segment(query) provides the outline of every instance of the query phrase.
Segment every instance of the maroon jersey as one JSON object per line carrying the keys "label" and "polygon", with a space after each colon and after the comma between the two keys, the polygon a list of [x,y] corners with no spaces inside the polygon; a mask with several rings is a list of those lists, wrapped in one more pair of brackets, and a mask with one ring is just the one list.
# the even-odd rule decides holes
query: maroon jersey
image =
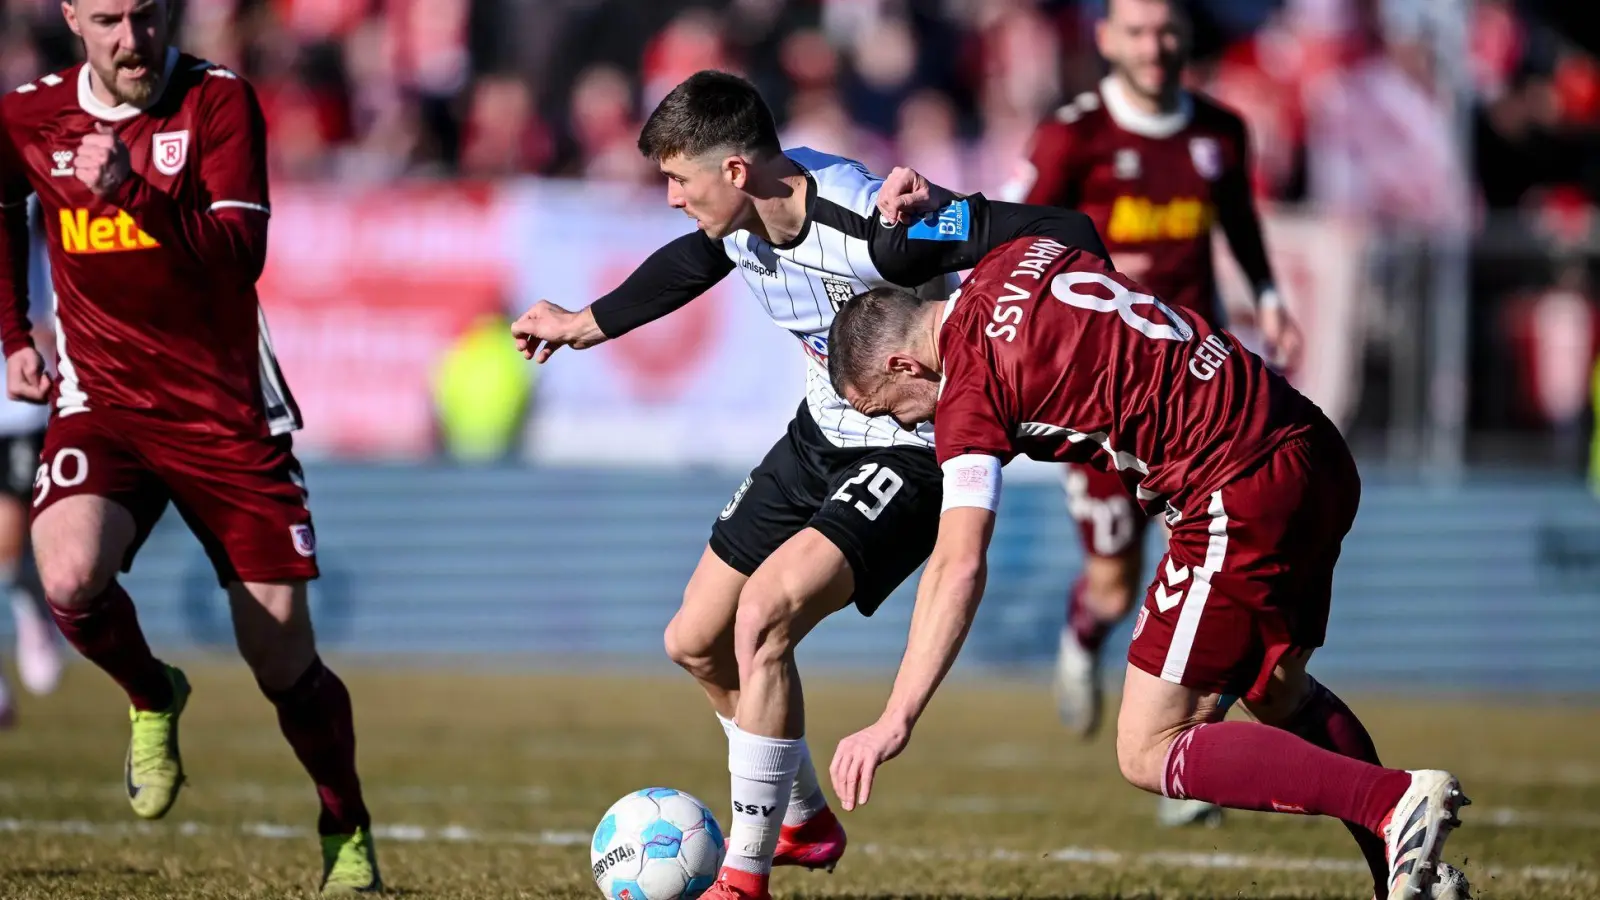
{"label": "maroon jersey", "polygon": [[944,378],[935,418],[937,455],[941,464],[968,453],[996,457],[1003,463],[1020,454],[1044,461],[1086,462],[1117,470],[1149,513],[1182,508],[1195,493],[1214,490],[1293,435],[1304,432],[1323,418],[1314,405],[1230,336],[1191,311],[1172,308],[1090,253],[1044,238],[1024,238],[999,247],[980,262],[951,301],[938,340]]}
{"label": "maroon jersey", "polygon": [[[251,88],[232,72],[175,50],[169,51],[163,94],[146,109],[107,106],[92,95],[88,67],[80,65],[25,85],[0,99],[0,202],[14,212],[31,192],[38,195],[47,231],[58,315],[59,354],[56,416],[68,416],[98,407],[134,411],[144,420],[187,430],[249,437],[286,433],[299,427],[299,414],[275,360],[254,287],[264,261],[268,208],[264,120]],[[100,199],[74,176],[73,155],[84,136],[111,128],[129,150],[133,174],[110,195]],[[7,356],[28,345],[25,285],[15,264],[0,266],[0,336]],[[13,258],[27,234],[17,234],[12,214],[0,242]]]}
{"label": "maroon jersey", "polygon": [[[1032,139],[1027,163],[1006,197],[1031,204],[1072,207],[1091,216],[1119,270],[1144,285],[1170,305],[1197,311],[1220,322],[1211,240],[1212,224],[1242,203],[1255,246],[1261,243],[1248,188],[1248,146],[1244,122],[1234,113],[1201,96],[1186,93],[1177,112],[1156,117],[1131,108],[1118,81],[1108,77],[1095,92],[1083,93],[1038,127]],[[1230,228],[1230,243],[1252,281],[1270,280],[1263,251],[1258,265],[1253,248],[1243,251]]]}

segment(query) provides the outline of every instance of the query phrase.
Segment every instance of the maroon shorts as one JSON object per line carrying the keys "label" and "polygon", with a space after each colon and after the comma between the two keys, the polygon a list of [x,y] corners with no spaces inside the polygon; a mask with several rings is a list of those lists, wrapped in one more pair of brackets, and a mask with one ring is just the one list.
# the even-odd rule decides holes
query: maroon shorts
{"label": "maroon shorts", "polygon": [[247,438],[184,433],[151,426],[135,415],[116,411],[94,410],[51,419],[34,485],[33,504],[35,516],[63,498],[80,495],[102,496],[131,511],[137,533],[122,563],[125,572],[170,500],[204,547],[222,585],[235,581],[266,582],[316,579],[315,540],[302,470],[291,452],[291,437]]}
{"label": "maroon shorts", "polygon": [[1345,442],[1332,424],[1323,423],[1310,433],[1292,438],[1214,493],[1193,499],[1171,532],[1168,548],[1137,618],[1128,658],[1131,665],[1162,679],[1201,690],[1258,700],[1266,689],[1269,676],[1286,653],[1321,647],[1325,635],[1335,565],[1359,505],[1360,479]]}
{"label": "maroon shorts", "polygon": [[1149,520],[1118,475],[1087,464],[1069,463],[1063,465],[1063,478],[1069,513],[1078,526],[1085,554],[1098,557],[1120,557],[1134,548],[1142,547]]}

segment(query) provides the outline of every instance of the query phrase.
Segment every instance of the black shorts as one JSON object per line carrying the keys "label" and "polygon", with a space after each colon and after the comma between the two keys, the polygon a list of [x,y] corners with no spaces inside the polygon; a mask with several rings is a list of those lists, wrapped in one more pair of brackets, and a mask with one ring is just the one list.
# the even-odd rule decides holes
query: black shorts
{"label": "black shorts", "polygon": [[30,502],[39,465],[44,436],[44,429],[36,431],[0,436],[0,469],[3,473],[3,480],[0,484],[0,491],[25,503]]}
{"label": "black shorts", "polygon": [[840,549],[854,573],[855,589],[852,601],[862,614],[870,616],[895,589],[926,560],[935,542],[942,502],[942,474],[931,449],[911,446],[838,448],[828,441],[803,404],[787,431],[741,485],[713,525],[709,546],[727,564],[748,577],[787,539],[808,526],[819,531]]}

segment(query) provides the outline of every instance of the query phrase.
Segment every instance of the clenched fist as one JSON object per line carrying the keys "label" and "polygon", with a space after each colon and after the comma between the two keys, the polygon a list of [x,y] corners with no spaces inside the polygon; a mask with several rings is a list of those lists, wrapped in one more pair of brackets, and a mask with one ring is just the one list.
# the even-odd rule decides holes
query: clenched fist
{"label": "clenched fist", "polygon": [[98,196],[102,197],[115,190],[132,173],[128,148],[108,125],[96,123],[96,133],[87,135],[83,138],[75,152],[74,165],[76,177]]}

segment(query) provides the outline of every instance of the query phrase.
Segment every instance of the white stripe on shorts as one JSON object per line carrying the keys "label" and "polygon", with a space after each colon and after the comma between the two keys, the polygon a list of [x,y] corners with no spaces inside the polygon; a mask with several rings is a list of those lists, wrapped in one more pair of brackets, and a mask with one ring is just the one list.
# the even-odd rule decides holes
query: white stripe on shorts
{"label": "white stripe on shorts", "polygon": [[1228,542],[1227,528],[1228,522],[1220,489],[1211,495],[1208,511],[1211,518],[1207,529],[1210,535],[1204,564],[1193,572],[1194,581],[1183,604],[1166,657],[1161,676],[1164,680],[1175,683],[1182,682],[1208,597],[1211,591],[1211,577],[1222,569]]}

